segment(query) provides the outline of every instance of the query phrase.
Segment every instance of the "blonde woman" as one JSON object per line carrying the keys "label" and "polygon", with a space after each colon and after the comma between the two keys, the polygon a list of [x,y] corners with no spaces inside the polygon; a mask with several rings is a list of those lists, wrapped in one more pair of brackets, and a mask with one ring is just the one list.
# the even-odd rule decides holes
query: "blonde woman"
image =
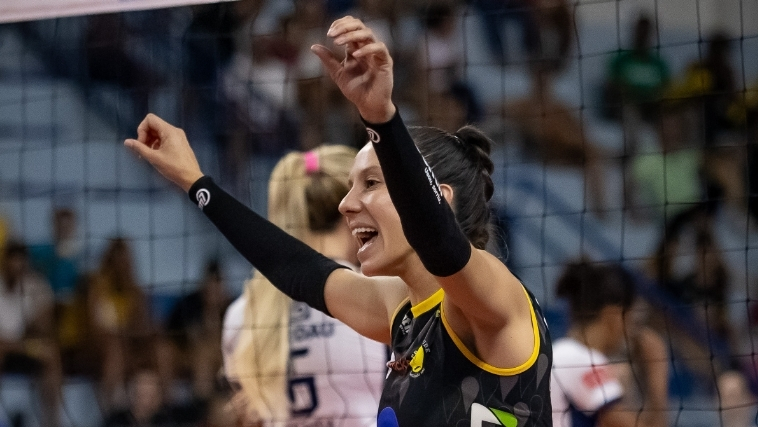
{"label": "blonde woman", "polygon": [[[374,425],[386,367],[387,352],[384,345],[363,337],[342,323],[302,303],[294,302],[277,289],[257,271],[245,288],[244,292],[227,315],[224,347],[227,373],[241,388],[243,402],[254,419],[259,419],[266,425],[301,426],[305,425],[356,426]],[[355,240],[338,210],[338,205],[349,190],[347,179],[356,151],[348,147],[335,145],[321,147],[305,153],[294,152],[282,158],[273,171],[269,183],[269,219],[288,233],[330,258],[353,269],[357,269]]]}

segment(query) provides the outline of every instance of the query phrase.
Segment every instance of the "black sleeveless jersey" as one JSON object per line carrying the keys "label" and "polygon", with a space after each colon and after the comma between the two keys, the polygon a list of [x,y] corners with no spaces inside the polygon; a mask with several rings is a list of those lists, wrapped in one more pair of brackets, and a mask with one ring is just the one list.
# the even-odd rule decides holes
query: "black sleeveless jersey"
{"label": "black sleeveless jersey", "polygon": [[[550,371],[552,364],[552,352],[548,328],[540,308],[534,296],[524,288],[531,302],[531,312],[535,343],[533,355],[523,365],[513,368],[497,368],[483,362],[467,349],[447,324],[442,306],[445,291],[441,290],[413,308],[409,301],[401,305],[393,318],[392,333],[393,360],[388,364],[391,368],[386,381],[380,404],[379,427],[394,425],[395,416],[399,427],[430,427],[451,426],[492,427],[496,426],[517,427],[552,427],[552,414],[550,396]],[[386,422],[388,411],[395,412],[391,422]]]}

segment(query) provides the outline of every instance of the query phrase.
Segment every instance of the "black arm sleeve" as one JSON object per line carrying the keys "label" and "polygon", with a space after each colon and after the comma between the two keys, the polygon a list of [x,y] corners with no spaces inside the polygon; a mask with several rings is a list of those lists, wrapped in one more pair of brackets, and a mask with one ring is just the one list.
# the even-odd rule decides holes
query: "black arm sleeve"
{"label": "black arm sleeve", "polygon": [[382,124],[373,124],[365,122],[370,139],[377,154],[391,199],[400,217],[404,234],[428,271],[436,276],[443,277],[451,275],[459,271],[467,264],[471,254],[470,242],[460,228],[451,208],[444,198],[432,171],[418,150],[400,116],[397,112],[389,122]]}
{"label": "black arm sleeve", "polygon": [[304,302],[312,307],[329,315],[324,298],[324,290],[327,278],[335,270],[343,266],[319,253],[257,214],[220,188],[210,177],[204,176],[194,183],[188,193],[191,200],[199,206],[203,212],[236,249],[277,288],[294,300]]}

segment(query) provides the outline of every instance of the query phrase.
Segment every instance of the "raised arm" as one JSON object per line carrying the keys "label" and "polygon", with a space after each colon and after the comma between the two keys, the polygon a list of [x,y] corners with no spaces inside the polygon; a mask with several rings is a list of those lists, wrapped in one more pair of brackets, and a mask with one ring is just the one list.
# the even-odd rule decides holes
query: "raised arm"
{"label": "raised arm", "polygon": [[[378,157],[390,196],[400,217],[405,236],[428,271],[437,277],[437,281],[446,293],[447,317],[455,330],[463,335],[464,340],[477,343],[476,350],[485,355],[487,362],[522,360],[518,355],[497,356],[496,343],[505,331],[512,335],[523,335],[523,347],[530,355],[534,338],[528,300],[521,284],[500,261],[485,251],[473,248],[457,223],[455,216],[431,170],[415,146],[391,99],[393,82],[392,71],[392,60],[384,44],[376,40],[370,30],[355,18],[347,17],[334,22],[327,33],[338,46],[345,46],[347,56],[342,62],[324,46],[317,45],[312,48],[344,95],[355,104],[367,125],[369,136]],[[520,338],[515,344],[522,344]]]}
{"label": "raised arm", "polygon": [[[341,265],[317,252],[304,243],[288,234],[257,214],[224,191],[209,176],[204,176],[183,131],[150,114],[138,127],[138,139],[127,139],[124,144],[149,162],[165,177],[187,192],[190,198],[203,212],[235,248],[276,287],[294,300],[305,302],[314,308],[331,315],[331,307],[341,314],[336,317],[368,337],[386,342],[389,338],[389,309],[382,309],[378,302],[384,295],[379,290],[381,284],[346,269]],[[354,307],[336,307],[344,301],[327,301],[324,294],[327,281],[344,282],[343,286],[363,287],[361,295],[374,297],[373,301]],[[360,313],[366,316],[342,316],[343,313]],[[359,303],[363,300],[347,300],[347,303]]]}

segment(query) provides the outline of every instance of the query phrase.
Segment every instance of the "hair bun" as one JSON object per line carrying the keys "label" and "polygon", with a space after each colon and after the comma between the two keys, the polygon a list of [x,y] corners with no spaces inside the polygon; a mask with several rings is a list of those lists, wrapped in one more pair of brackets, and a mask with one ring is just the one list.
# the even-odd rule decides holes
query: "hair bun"
{"label": "hair bun", "polygon": [[463,145],[470,160],[479,166],[480,170],[484,179],[485,186],[484,190],[486,200],[490,200],[494,192],[494,186],[491,176],[494,170],[494,164],[490,156],[493,143],[486,135],[474,126],[466,125],[453,134]]}

